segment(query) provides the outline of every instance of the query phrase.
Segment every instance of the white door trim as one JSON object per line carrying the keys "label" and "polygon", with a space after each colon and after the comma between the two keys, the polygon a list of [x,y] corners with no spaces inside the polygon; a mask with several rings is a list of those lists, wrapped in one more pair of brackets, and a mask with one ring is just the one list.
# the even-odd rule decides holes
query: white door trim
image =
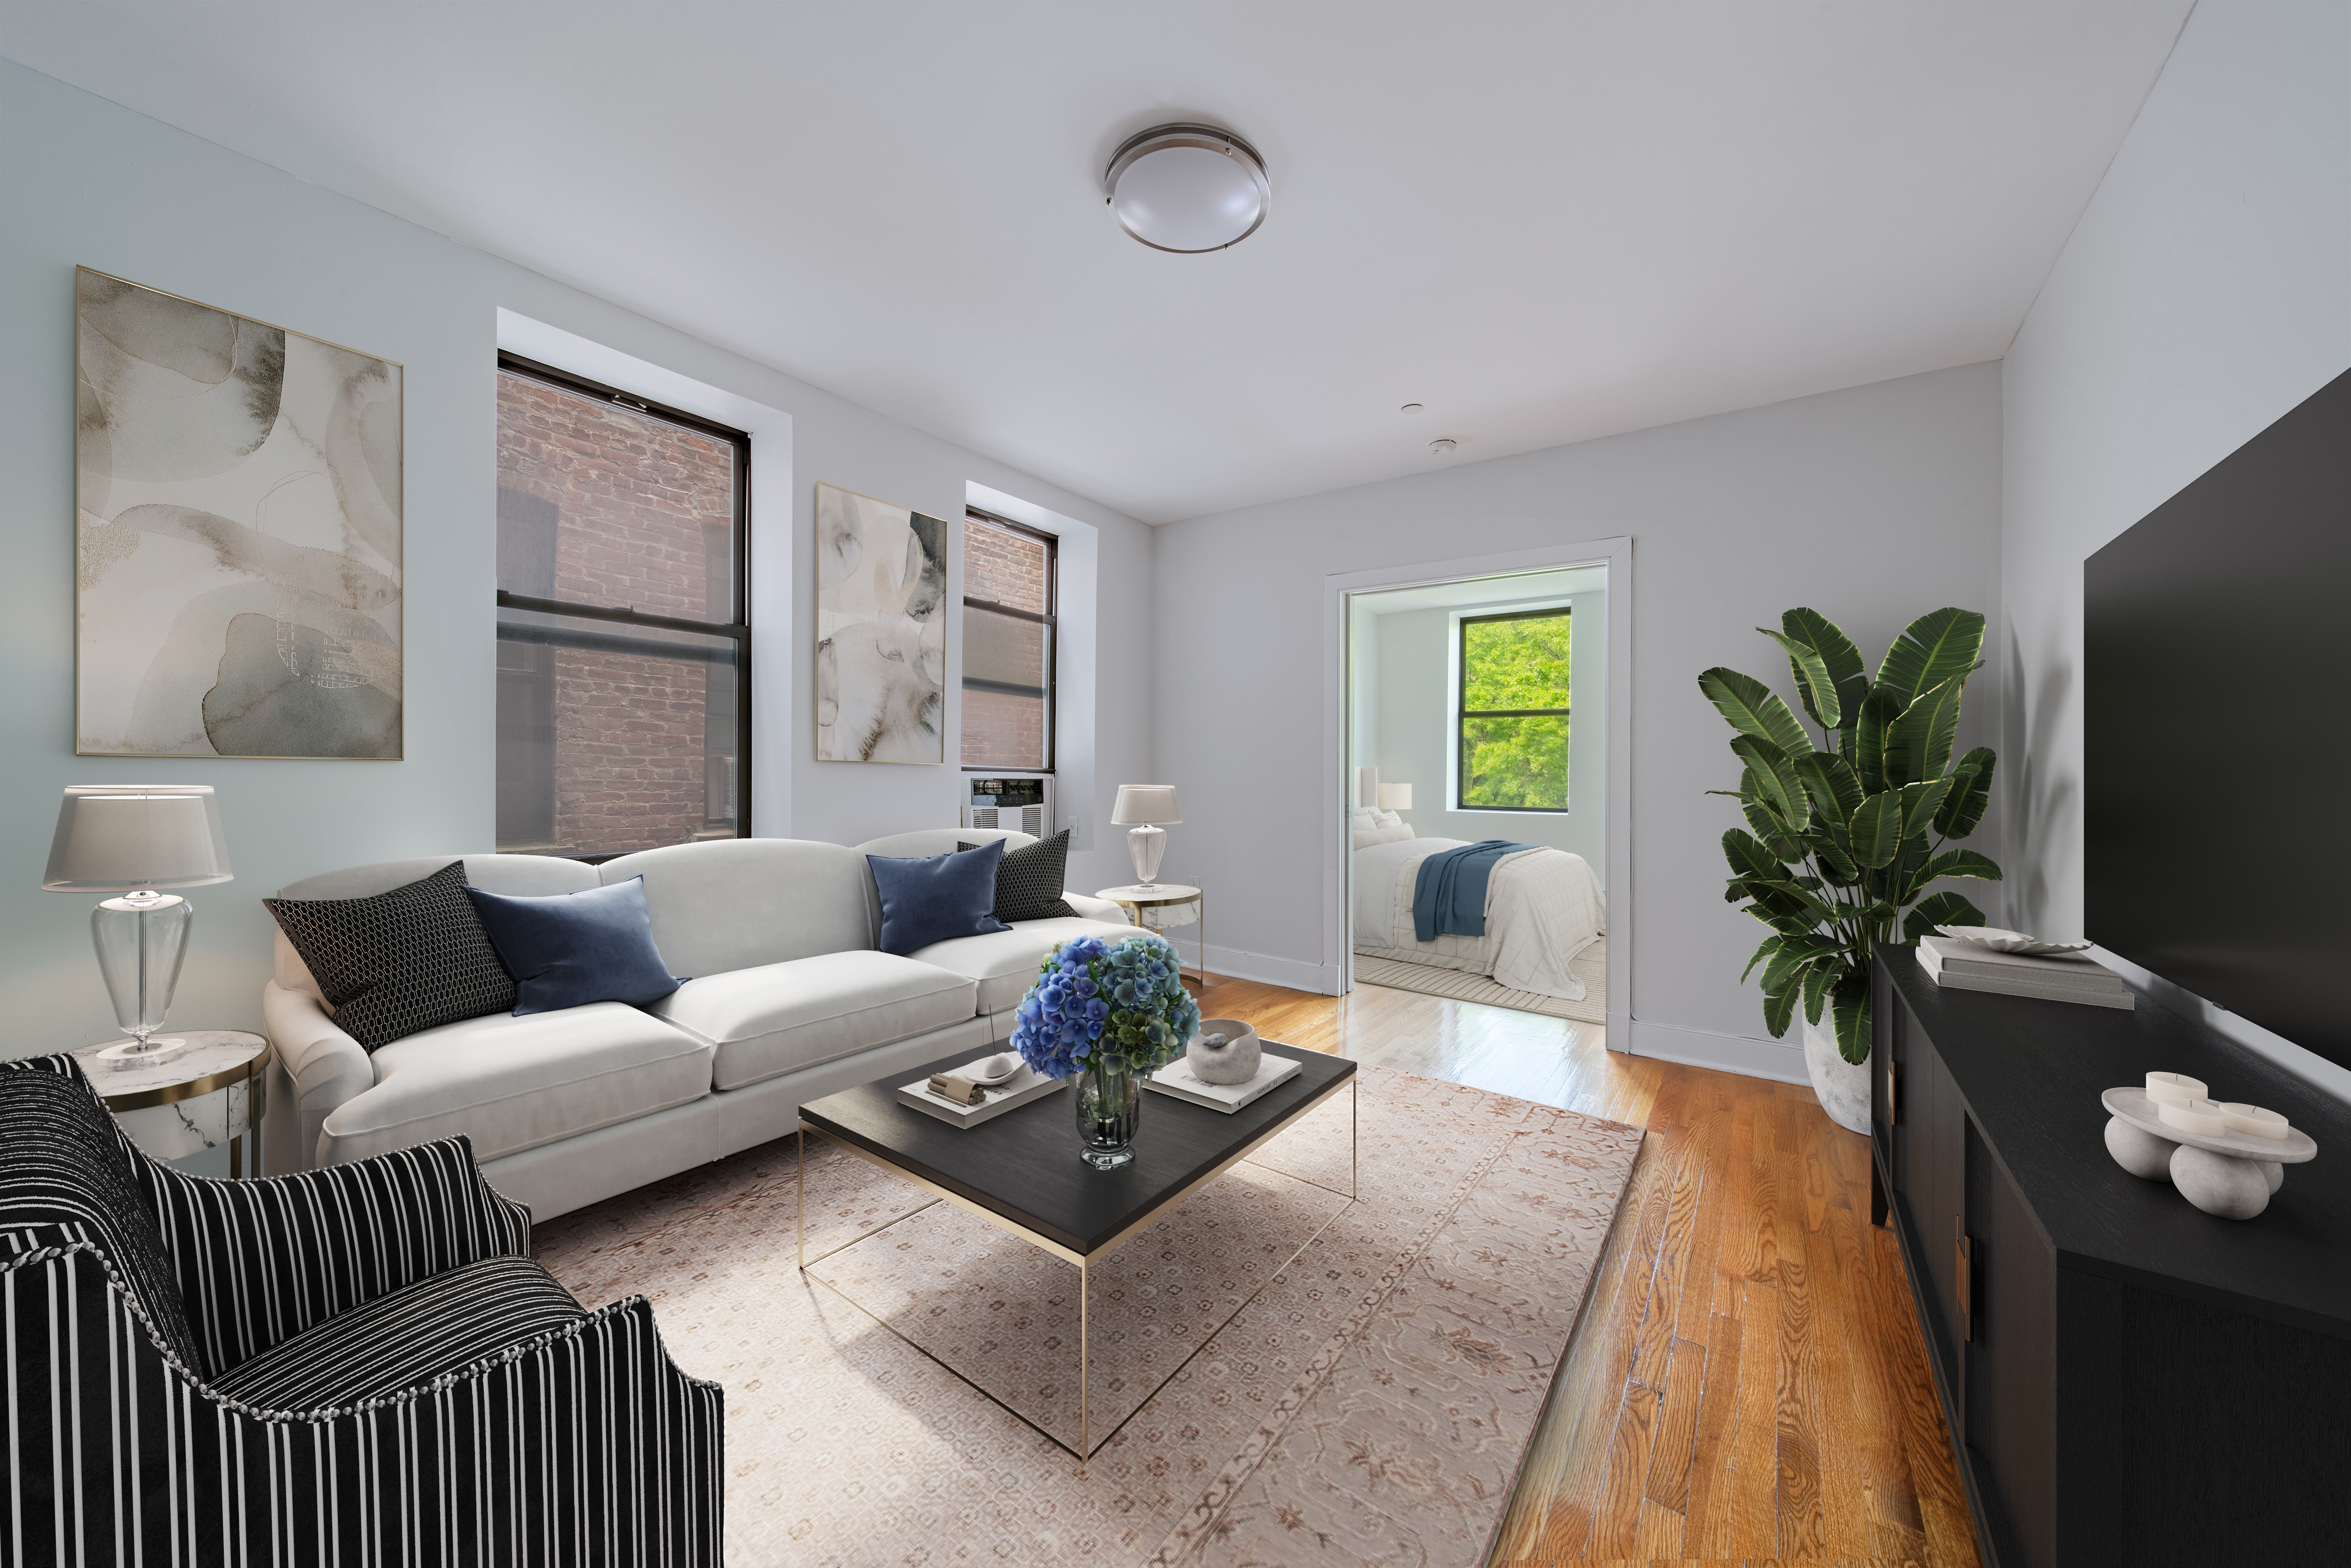
{"label": "white door trim", "polygon": [[1608,569],[1605,850],[1603,874],[1607,898],[1607,1044],[1611,1050],[1628,1051],[1633,1013],[1634,885],[1632,869],[1632,718],[1633,539],[1628,534],[1537,549],[1326,575],[1324,594],[1323,805],[1323,962],[1343,994],[1352,988],[1352,910],[1347,875],[1352,842],[1348,812],[1351,776],[1347,767],[1349,596],[1357,592],[1428,585],[1487,576],[1597,565]]}

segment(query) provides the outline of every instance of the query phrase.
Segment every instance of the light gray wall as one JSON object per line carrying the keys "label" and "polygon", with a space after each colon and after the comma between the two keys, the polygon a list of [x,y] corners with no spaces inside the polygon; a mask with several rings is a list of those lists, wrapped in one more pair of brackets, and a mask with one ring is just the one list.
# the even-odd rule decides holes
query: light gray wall
{"label": "light gray wall", "polygon": [[[2006,456],[2002,564],[2006,852],[2015,875],[2011,924],[2056,937],[2098,936],[2084,927],[2083,561],[2351,365],[2351,6],[2202,0],[2018,335],[2003,367]],[[2133,969],[2161,998],[2348,1100],[2351,1072]],[[2243,802],[2205,802],[2223,817]]]}
{"label": "light gray wall", "polygon": [[[825,480],[956,519],[973,480],[1097,528],[1101,591],[1093,799],[1063,800],[1063,812],[1106,821],[1111,788],[1148,771],[1151,537],[1134,521],[646,319],[15,65],[0,65],[0,526],[10,547],[0,601],[9,680],[0,685],[0,732],[8,747],[0,810],[12,827],[0,847],[0,1012],[10,1023],[0,1054],[47,1051],[114,1033],[87,937],[88,899],[37,891],[61,787],[81,781],[211,782],[218,789],[237,880],[194,894],[200,914],[172,1019],[187,1027],[256,1027],[271,927],[256,899],[285,883],[343,864],[489,845],[493,832],[494,374],[497,309],[504,307],[793,416],[792,561],[812,559],[813,485]],[[406,368],[406,760],[373,762],[77,758],[73,752],[73,269],[77,263],[402,361]],[[952,734],[945,767],[893,767],[813,762],[812,651],[793,627],[764,624],[756,634],[795,638],[791,681],[758,694],[762,724],[789,709],[792,821],[758,830],[852,842],[900,828],[952,824],[961,795]],[[1072,884],[1088,888],[1129,879],[1115,845],[1073,856]],[[810,622],[810,571],[793,574],[797,624]]]}
{"label": "light gray wall", "polygon": [[2004,720],[2008,848],[2019,867],[2014,919],[2056,938],[2083,936],[2082,562],[2351,364],[2351,5],[2205,2],[2199,5],[2013,343],[2003,371],[2006,455],[2002,579],[2009,685]]}
{"label": "light gray wall", "polygon": [[1475,841],[1495,838],[1547,845],[1580,855],[1604,881],[1606,595],[1603,591],[1571,595],[1572,718],[1569,759],[1571,809],[1567,813],[1462,811],[1447,810],[1447,768],[1452,745],[1451,626],[1456,615],[1479,612],[1477,605],[1399,612],[1376,616],[1378,656],[1376,762],[1384,782],[1411,782],[1415,789],[1415,810],[1404,815],[1417,835]]}
{"label": "light gray wall", "polygon": [[[1209,892],[1215,964],[1303,983],[1329,975],[1320,885],[1322,808],[1336,793],[1318,748],[1325,576],[1631,534],[1635,543],[1632,602],[1612,583],[1612,613],[1633,616],[1633,751],[1632,863],[1640,912],[1633,1002],[1639,1049],[1786,1071],[1789,1047],[1763,1051],[1759,994],[1738,976],[1761,929],[1723,903],[1719,834],[1738,821],[1733,803],[1703,791],[1737,783],[1727,730],[1695,685],[1700,669],[1727,663],[1785,687],[1785,659],[1755,631],[1794,605],[1813,606],[1843,624],[1872,659],[1917,614],[1948,603],[1990,611],[1999,573],[2000,369],[1989,364],[1949,370],[1683,423],[1177,523],[1157,530],[1154,590],[1160,606],[1158,771],[1184,793],[1186,855]],[[1181,679],[1176,666],[1176,627],[1213,603],[1221,614],[1216,636],[1187,639]],[[1964,720],[1969,743],[1984,738],[1994,683],[1981,677]]]}

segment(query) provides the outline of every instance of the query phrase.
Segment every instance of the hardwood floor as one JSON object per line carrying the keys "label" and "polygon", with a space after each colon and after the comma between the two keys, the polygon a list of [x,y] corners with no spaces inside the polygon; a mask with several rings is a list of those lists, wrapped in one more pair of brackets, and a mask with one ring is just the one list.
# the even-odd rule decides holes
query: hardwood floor
{"label": "hardwood floor", "polygon": [[1213,976],[1203,1010],[1249,1021],[1265,1037],[1629,1123],[1650,1132],[1583,1318],[1525,1465],[1491,1563],[1914,1563],[1932,1568],[1973,1568],[1978,1556],[1893,1235],[1868,1223],[1866,1144],[1827,1121],[1809,1089],[1608,1052],[1601,1027],[1371,986],[1335,998]]}

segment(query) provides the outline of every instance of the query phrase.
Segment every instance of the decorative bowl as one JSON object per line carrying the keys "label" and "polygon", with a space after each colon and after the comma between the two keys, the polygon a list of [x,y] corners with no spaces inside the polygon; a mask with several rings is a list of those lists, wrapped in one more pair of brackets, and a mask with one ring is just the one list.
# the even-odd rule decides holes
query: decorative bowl
{"label": "decorative bowl", "polygon": [[1252,1026],[1238,1019],[1204,1019],[1187,1046],[1186,1060],[1191,1072],[1204,1082],[1225,1085],[1249,1083],[1257,1076],[1261,1061],[1260,1041]]}
{"label": "decorative bowl", "polygon": [[1020,1069],[1021,1061],[1017,1053],[1004,1052],[986,1059],[967,1070],[974,1082],[987,1087],[998,1085],[1009,1080]]}
{"label": "decorative bowl", "polygon": [[2031,956],[2059,956],[2086,951],[2093,945],[2086,941],[2064,943],[2045,941],[2022,933],[1991,927],[1945,925],[1936,927],[1940,934],[1998,952]]}

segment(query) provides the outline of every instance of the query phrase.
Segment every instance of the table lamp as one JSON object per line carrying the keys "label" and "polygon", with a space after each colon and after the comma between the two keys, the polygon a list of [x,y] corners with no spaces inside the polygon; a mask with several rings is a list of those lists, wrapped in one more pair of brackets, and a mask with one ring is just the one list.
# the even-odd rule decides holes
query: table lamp
{"label": "table lamp", "polygon": [[43,886],[46,891],[120,893],[97,905],[91,919],[93,943],[120,1025],[131,1040],[96,1053],[114,1068],[136,1068],[169,1062],[186,1047],[183,1039],[152,1039],[164,1021],[181,968],[193,910],[187,899],[161,891],[228,882],[232,875],[213,789],[210,786],[72,786],[66,789]]}
{"label": "table lamp", "polygon": [[1377,786],[1377,810],[1397,811],[1409,810],[1412,807],[1412,786],[1408,783],[1382,783]]}
{"label": "table lamp", "polygon": [[1121,785],[1118,789],[1112,820],[1114,824],[1130,825],[1128,846],[1140,887],[1152,888],[1164,854],[1165,835],[1160,825],[1182,822],[1174,788],[1163,785]]}

